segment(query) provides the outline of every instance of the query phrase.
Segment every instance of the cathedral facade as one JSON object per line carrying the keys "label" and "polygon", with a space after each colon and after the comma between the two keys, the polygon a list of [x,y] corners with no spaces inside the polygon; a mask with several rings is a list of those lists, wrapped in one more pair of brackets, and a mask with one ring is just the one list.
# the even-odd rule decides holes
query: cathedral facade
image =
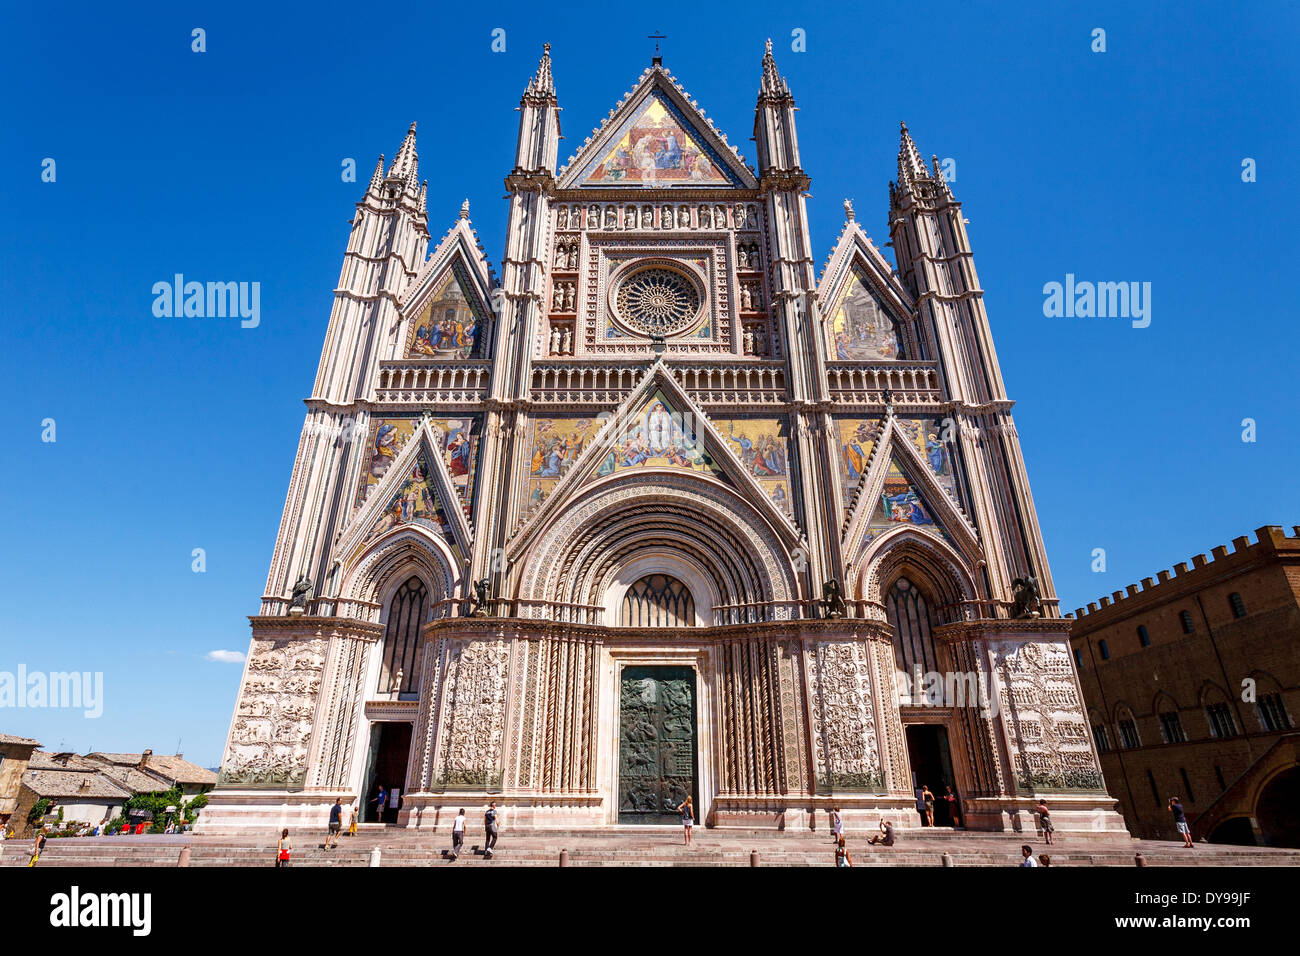
{"label": "cathedral facade", "polygon": [[459,808],[497,801],[511,826],[589,827],[672,822],[687,795],[705,825],[809,827],[836,805],[849,820],[917,825],[916,790],[955,791],[957,805],[940,800],[936,822],[996,830],[1029,827],[1028,809],[1047,794],[1058,829],[1123,831],[1100,773],[1003,383],[958,201],[904,128],[887,218],[897,269],[863,231],[847,201],[844,228],[817,274],[792,96],[768,45],[761,67],[752,168],[657,59],[564,166],[558,166],[559,108],[548,47],[523,94],[500,274],[484,256],[465,207],[444,236],[431,242],[413,124],[390,165],[381,157],[354,220],[219,777],[202,827],[319,824],[336,797],[362,806],[362,819],[416,827],[446,826]]}

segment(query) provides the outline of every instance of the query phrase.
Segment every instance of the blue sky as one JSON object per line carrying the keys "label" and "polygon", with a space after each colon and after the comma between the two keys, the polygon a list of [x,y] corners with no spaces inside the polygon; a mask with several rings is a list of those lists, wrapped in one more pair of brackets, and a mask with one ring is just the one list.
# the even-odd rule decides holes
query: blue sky
{"label": "blue sky", "polygon": [[[728,8],[692,5],[688,24],[613,7],[517,4],[277,9],[265,4],[7,7],[0,24],[6,38],[0,294],[5,328],[0,561],[0,669],[104,671],[105,711],[97,720],[64,710],[0,710],[0,730],[38,737],[48,748],[173,751],[215,766],[227,729],[241,668],[204,659],[213,649],[247,650],[247,616],[257,611],[351,216],[379,152],[390,157],[414,119],[435,237],[451,224],[464,197],[492,261],[503,249],[503,178],[512,165],[519,97],[545,41],[551,41],[567,157],[649,64],[652,31],[665,32],[664,62],[748,158],[764,37],[796,95],[814,245],[823,260],[839,230],[846,196],[877,243],[886,241],[887,182],[895,176],[899,119],[906,119],[923,153],[954,159],[974,252],[1059,594],[1068,610],[1262,525],[1299,523],[1300,426],[1296,423],[1296,274],[1297,8],[1292,4],[974,4],[876,5],[807,14],[761,0]],[[233,319],[155,319],[150,287],[178,272],[197,279],[260,281],[262,324],[246,331]],[[1079,279],[1152,282],[1152,323],[1043,317],[1043,283]],[[207,53],[190,52],[192,28],[206,29]],[[341,181],[342,160],[356,159],[359,183]],[[506,29],[506,53],[491,53],[491,30]],[[1258,182],[1242,183],[1243,158],[1257,161]],[[195,547],[206,549],[207,573],[190,571]],[[1257,420],[1257,442],[1240,440],[1245,417]],[[1107,572],[1090,570],[1096,547],[1107,549]],[[41,442],[43,419],[56,420],[57,442]],[[1095,27],[1106,29],[1106,53],[1090,50]],[[41,182],[43,158],[56,160],[56,182]],[[807,52],[791,52],[794,29],[806,30]]]}

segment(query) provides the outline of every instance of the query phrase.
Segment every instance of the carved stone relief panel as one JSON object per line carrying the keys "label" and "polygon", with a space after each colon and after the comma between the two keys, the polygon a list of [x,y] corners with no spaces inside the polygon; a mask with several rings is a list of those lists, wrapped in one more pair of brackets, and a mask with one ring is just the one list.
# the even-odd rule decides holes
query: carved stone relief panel
{"label": "carved stone relief panel", "polygon": [[458,788],[498,788],[501,783],[501,758],[504,737],[509,643],[503,640],[477,640],[451,645],[448,652],[444,685],[439,755],[432,785],[433,789]]}
{"label": "carved stone relief panel", "polygon": [[999,681],[998,699],[1018,788],[1029,790],[1052,789],[1103,790],[1102,776],[1092,749],[1087,722],[1078,693],[1067,645],[1048,641],[990,640],[989,648]]}
{"label": "carved stone relief panel", "polygon": [[309,750],[328,641],[320,636],[312,638],[254,639],[234,721],[220,773],[221,787],[301,787],[306,781]]}
{"label": "carved stone relief panel", "polygon": [[871,661],[866,643],[858,641],[817,643],[809,652],[809,680],[818,791],[851,790],[880,791],[884,786],[871,686]]}

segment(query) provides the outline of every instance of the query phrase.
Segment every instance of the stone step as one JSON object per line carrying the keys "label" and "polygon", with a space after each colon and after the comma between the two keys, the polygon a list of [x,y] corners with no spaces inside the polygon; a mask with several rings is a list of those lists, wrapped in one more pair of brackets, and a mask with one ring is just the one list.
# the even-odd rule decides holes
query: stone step
{"label": "stone step", "polygon": [[[456,865],[557,866],[561,849],[568,851],[570,866],[749,866],[751,850],[758,850],[760,866],[833,866],[833,852],[828,834],[802,832],[699,830],[691,847],[682,846],[676,827],[589,831],[509,831],[490,862],[472,851],[481,844],[471,838]],[[1179,844],[1114,838],[1108,840],[1064,838],[1052,848],[1017,834],[931,831],[921,840],[905,836],[894,848],[874,848],[849,833],[849,844],[859,866],[937,866],[946,852],[956,866],[1012,866],[1020,861],[1020,844],[1028,840],[1039,854],[1049,852],[1057,865],[1092,866],[1133,866],[1133,854],[1141,849],[1151,866],[1252,865],[1300,866],[1300,850],[1207,845],[1184,851]],[[275,833],[260,831],[213,837],[197,835],[51,839],[40,866],[105,866],[174,867],[185,845],[191,847],[191,867],[270,866],[273,862]],[[383,867],[451,865],[443,855],[450,845],[447,835],[378,826],[327,851],[299,833],[292,860],[295,866],[369,866],[371,848],[379,847]],[[0,844],[0,866],[25,866],[32,844],[27,840]]]}

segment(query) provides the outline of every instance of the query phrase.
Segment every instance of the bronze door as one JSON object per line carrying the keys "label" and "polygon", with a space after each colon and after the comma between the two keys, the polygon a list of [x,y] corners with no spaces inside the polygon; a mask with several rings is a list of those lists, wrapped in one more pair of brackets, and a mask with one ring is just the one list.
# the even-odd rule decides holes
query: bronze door
{"label": "bronze door", "polygon": [[619,824],[650,824],[681,823],[681,816],[676,808],[690,795],[695,805],[695,819],[699,822],[696,770],[696,711],[694,670],[687,667],[632,667],[623,669],[621,681],[619,759]]}

